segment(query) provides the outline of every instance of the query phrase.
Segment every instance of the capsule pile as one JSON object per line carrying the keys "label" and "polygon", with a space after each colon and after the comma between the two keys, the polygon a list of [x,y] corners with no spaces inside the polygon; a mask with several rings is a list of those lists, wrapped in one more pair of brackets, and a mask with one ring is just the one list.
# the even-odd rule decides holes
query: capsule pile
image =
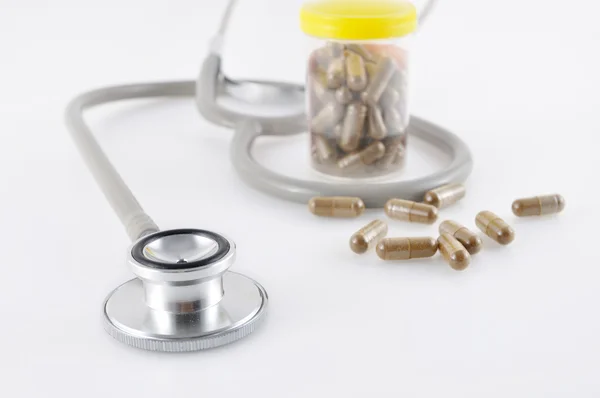
{"label": "capsule pile", "polygon": [[[452,269],[459,271],[465,270],[471,262],[471,257],[481,251],[483,243],[479,235],[458,222],[451,220],[445,220],[438,227],[439,237],[386,237],[389,227],[383,220],[373,220],[350,237],[350,248],[355,253],[362,254],[375,247],[378,257],[385,261],[407,260],[431,257],[439,252]],[[385,214],[393,220],[426,224],[434,224],[438,218],[438,210],[457,202],[465,196],[465,188],[460,184],[451,184],[434,189],[426,193],[422,203],[399,199],[389,199],[384,208]],[[309,202],[309,210],[316,215],[326,217],[358,217],[363,213],[365,206],[361,199],[349,197],[316,197]],[[565,200],[561,195],[555,194],[514,200],[512,210],[517,217],[539,216],[560,213],[565,207]],[[511,226],[496,214],[486,210],[478,213],[475,218],[475,224],[483,234],[501,245],[509,245],[515,238],[515,232]]]}
{"label": "capsule pile", "polygon": [[367,48],[358,44],[343,44],[329,41],[325,46],[314,51],[309,65],[307,89],[309,93],[309,121],[311,136],[313,165],[316,169],[329,174],[354,177],[378,175],[400,168],[404,162],[407,129],[409,117],[406,107],[406,72],[401,65],[404,61],[398,58],[400,48],[393,46],[375,46]]}

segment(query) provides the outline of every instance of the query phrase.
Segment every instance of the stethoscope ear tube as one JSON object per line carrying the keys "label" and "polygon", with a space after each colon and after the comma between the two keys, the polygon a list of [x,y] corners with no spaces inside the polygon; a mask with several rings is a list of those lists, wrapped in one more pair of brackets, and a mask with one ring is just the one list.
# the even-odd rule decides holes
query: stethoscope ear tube
{"label": "stethoscope ear tube", "polygon": [[464,182],[472,171],[473,163],[471,154],[465,143],[450,131],[412,115],[409,127],[409,136],[419,138],[436,146],[449,154],[452,160],[444,169],[428,176],[404,181],[365,181],[350,180],[346,182],[326,181],[309,181],[281,175],[260,165],[252,156],[252,146],[256,138],[262,135],[262,126],[257,121],[247,120],[239,123],[236,127],[230,150],[231,162],[243,181],[254,188],[279,198],[299,203],[307,203],[314,196],[349,196],[360,197],[368,208],[382,208],[390,198],[401,198],[420,202],[427,191],[446,184]]}

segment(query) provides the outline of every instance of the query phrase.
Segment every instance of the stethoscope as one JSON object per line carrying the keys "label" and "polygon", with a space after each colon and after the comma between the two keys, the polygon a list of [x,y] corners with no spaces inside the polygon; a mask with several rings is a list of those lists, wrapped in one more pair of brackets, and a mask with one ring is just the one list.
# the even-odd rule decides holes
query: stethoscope
{"label": "stethoscope", "polygon": [[[235,260],[235,244],[229,239],[214,232],[196,229],[161,230],[143,209],[104,153],[83,118],[83,111],[95,106],[122,100],[161,97],[194,97],[200,114],[214,124],[235,129],[230,156],[236,171],[245,182],[257,189],[280,198],[304,204],[313,196],[356,196],[362,198],[367,207],[382,207],[391,196],[420,201],[426,191],[445,184],[465,181],[472,169],[472,159],[467,145],[451,132],[412,115],[408,135],[427,141],[447,153],[452,159],[445,169],[424,177],[406,181],[308,181],[281,175],[260,165],[250,154],[256,137],[268,135],[291,135],[306,132],[306,116],[304,112],[304,87],[296,84],[262,81],[233,81],[224,76],[221,69],[221,50],[223,41],[236,0],[230,0],[219,30],[213,40],[197,81],[134,84],[101,88],[82,94],[71,101],[66,112],[66,123],[84,160],[133,242],[128,252],[127,261],[136,277],[113,290],[104,302],[104,327],[115,339],[132,346],[148,350],[176,352],[201,350],[230,343],[249,335],[265,317],[268,299],[265,289],[257,282],[245,276],[228,270]],[[224,104],[223,98],[250,103],[248,92],[274,98],[298,111],[282,116],[251,115]],[[420,24],[427,17],[435,1],[431,0],[420,14]]]}

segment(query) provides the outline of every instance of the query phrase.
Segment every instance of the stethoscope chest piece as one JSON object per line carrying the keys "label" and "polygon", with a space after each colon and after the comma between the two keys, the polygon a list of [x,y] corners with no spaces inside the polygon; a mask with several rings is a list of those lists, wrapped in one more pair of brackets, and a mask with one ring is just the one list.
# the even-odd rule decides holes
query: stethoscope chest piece
{"label": "stethoscope chest piece", "polygon": [[235,245],[226,238],[209,231],[190,229],[181,229],[159,232],[146,236],[134,243],[129,252],[128,261],[137,277],[116,288],[107,298],[104,305],[105,329],[116,339],[131,346],[152,351],[181,352],[203,350],[231,343],[250,334],[265,316],[268,297],[263,287],[255,281],[243,275],[228,271],[235,259]]}

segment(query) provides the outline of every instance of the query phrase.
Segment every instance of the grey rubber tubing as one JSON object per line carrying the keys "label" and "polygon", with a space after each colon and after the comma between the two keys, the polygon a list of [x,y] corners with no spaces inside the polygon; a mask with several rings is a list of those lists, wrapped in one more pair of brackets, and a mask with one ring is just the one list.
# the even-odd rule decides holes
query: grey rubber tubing
{"label": "grey rubber tubing", "polygon": [[143,209],[103,151],[83,118],[84,111],[95,106],[122,100],[166,96],[183,97],[190,97],[194,95],[195,89],[195,82],[182,82],[137,84],[109,87],[98,89],[79,95],[70,102],[65,113],[66,124],[77,147],[82,157],[103,193],[125,228],[128,235],[132,241],[151,233],[159,231],[158,227]]}
{"label": "grey rubber tubing", "polygon": [[390,198],[400,198],[417,201],[421,201],[427,191],[446,184],[464,182],[472,171],[473,163],[471,154],[467,146],[459,137],[447,130],[415,116],[411,116],[408,132],[409,137],[417,137],[436,146],[451,156],[452,160],[445,169],[424,177],[405,181],[378,181],[374,182],[353,180],[346,182],[328,182],[301,180],[276,173],[260,165],[252,156],[252,145],[259,136],[264,135],[258,122],[250,120],[238,124],[231,146],[231,160],[235,169],[245,182],[254,188],[279,198],[305,204],[314,196],[347,196],[360,197],[368,208],[382,208]]}

